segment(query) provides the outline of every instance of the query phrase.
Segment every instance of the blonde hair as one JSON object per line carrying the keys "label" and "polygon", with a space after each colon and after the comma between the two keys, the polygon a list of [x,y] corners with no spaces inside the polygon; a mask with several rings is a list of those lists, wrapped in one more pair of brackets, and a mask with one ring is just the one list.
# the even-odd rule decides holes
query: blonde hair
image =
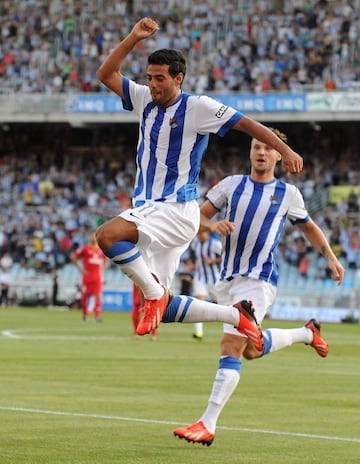
{"label": "blonde hair", "polygon": [[275,128],[269,127],[270,130],[279,138],[284,142],[285,142],[286,144],[288,139],[286,134]]}

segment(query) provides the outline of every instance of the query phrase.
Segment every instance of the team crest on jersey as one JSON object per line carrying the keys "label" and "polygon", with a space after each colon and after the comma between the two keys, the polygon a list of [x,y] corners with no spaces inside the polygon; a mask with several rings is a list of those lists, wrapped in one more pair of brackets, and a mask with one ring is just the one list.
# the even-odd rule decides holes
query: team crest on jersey
{"label": "team crest on jersey", "polygon": [[227,111],[228,107],[229,106],[222,105],[219,109],[215,114],[216,117],[220,119],[224,114]]}
{"label": "team crest on jersey", "polygon": [[178,127],[178,123],[176,117],[172,117],[169,122],[171,128],[173,129]]}
{"label": "team crest on jersey", "polygon": [[272,195],[270,198],[270,200],[272,204],[276,204],[278,203],[278,199],[276,195]]}

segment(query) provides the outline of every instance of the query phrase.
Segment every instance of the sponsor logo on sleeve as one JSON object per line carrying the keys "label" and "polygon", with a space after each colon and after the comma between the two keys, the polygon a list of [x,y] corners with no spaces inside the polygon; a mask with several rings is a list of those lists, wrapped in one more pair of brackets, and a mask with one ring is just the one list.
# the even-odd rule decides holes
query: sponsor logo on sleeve
{"label": "sponsor logo on sleeve", "polygon": [[224,114],[227,111],[228,107],[229,106],[222,105],[219,109],[215,114],[216,117],[220,119]]}

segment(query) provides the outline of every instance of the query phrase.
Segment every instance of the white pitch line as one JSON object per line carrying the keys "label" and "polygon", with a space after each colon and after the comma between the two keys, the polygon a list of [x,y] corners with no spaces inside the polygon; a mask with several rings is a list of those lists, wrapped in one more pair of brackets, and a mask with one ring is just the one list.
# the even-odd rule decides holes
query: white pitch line
{"label": "white pitch line", "polygon": [[[177,422],[152,419],[137,418],[122,416],[118,416],[98,414],[82,413],[49,410],[33,409],[28,408],[4,406],[0,406],[0,410],[18,412],[64,416],[112,420],[116,421],[133,422],[170,425],[188,425],[185,423],[181,423]],[[296,437],[334,441],[338,441],[360,443],[360,438],[343,437],[312,434],[261,429],[236,427],[219,426],[218,429],[230,431],[234,431],[252,433],[258,433]]]}
{"label": "white pitch line", "polygon": [[26,328],[22,329],[20,328],[18,329],[7,329],[2,331],[1,335],[7,338],[14,339],[20,339],[43,340],[85,340],[117,340],[128,337],[115,336],[107,335],[90,335],[81,331],[81,329],[76,329],[80,332],[79,335],[64,335],[48,334],[44,335],[36,333],[38,332],[43,332],[48,330],[57,331],[67,331],[70,329],[60,329],[30,328]]}
{"label": "white pitch line", "polygon": [[[55,328],[27,328],[5,329],[0,332],[0,338],[6,338],[10,340],[32,340],[36,341],[57,340],[76,340],[109,341],[113,340],[118,341],[124,340],[127,341],[133,338],[130,334],[125,336],[123,335],[92,335],[84,331],[84,328]],[[172,339],[175,341],[179,341],[187,343],[193,343],[192,338],[180,338]],[[72,334],[57,335],[53,332],[70,332],[78,332],[78,335]],[[46,334],[42,334],[42,332],[47,332]]]}
{"label": "white pitch line", "polygon": [[18,339],[22,338],[21,336],[16,334],[15,331],[11,330],[4,330],[3,329],[2,334],[4,337]]}

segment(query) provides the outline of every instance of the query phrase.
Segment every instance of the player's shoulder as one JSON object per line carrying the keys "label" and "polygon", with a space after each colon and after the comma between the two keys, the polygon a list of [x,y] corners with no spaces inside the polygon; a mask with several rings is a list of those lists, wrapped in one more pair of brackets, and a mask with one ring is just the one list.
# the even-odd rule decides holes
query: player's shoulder
{"label": "player's shoulder", "polygon": [[239,174],[236,175],[226,176],[214,185],[208,192],[208,196],[225,195],[227,196],[234,192],[238,186],[246,176]]}
{"label": "player's shoulder", "polygon": [[197,94],[199,95],[188,93],[183,93],[183,97],[187,98],[189,106],[193,105],[197,107],[197,108],[208,109],[214,112],[214,115],[219,119],[230,107],[226,105],[217,99],[211,96],[204,94]]}
{"label": "player's shoulder", "polygon": [[244,180],[249,176],[247,176],[240,174],[234,174],[236,175],[231,175],[224,177],[221,181],[220,179],[219,184],[221,183],[223,186],[234,187],[238,185]]}
{"label": "player's shoulder", "polygon": [[301,204],[305,201],[304,200],[303,196],[298,186],[294,184],[287,182],[286,181],[277,179],[277,188],[283,189],[285,197],[289,203],[293,205],[297,204]]}
{"label": "player's shoulder", "polygon": [[[148,86],[143,84],[138,83],[126,77],[123,77],[123,86],[125,90],[125,94],[128,91],[133,99],[137,100],[142,101],[144,105],[152,101],[150,90]],[[128,109],[130,108],[125,108]]]}
{"label": "player's shoulder", "polygon": [[294,184],[281,180],[277,179],[278,185],[282,185],[289,193],[295,194],[299,194],[300,192],[299,188]]}

